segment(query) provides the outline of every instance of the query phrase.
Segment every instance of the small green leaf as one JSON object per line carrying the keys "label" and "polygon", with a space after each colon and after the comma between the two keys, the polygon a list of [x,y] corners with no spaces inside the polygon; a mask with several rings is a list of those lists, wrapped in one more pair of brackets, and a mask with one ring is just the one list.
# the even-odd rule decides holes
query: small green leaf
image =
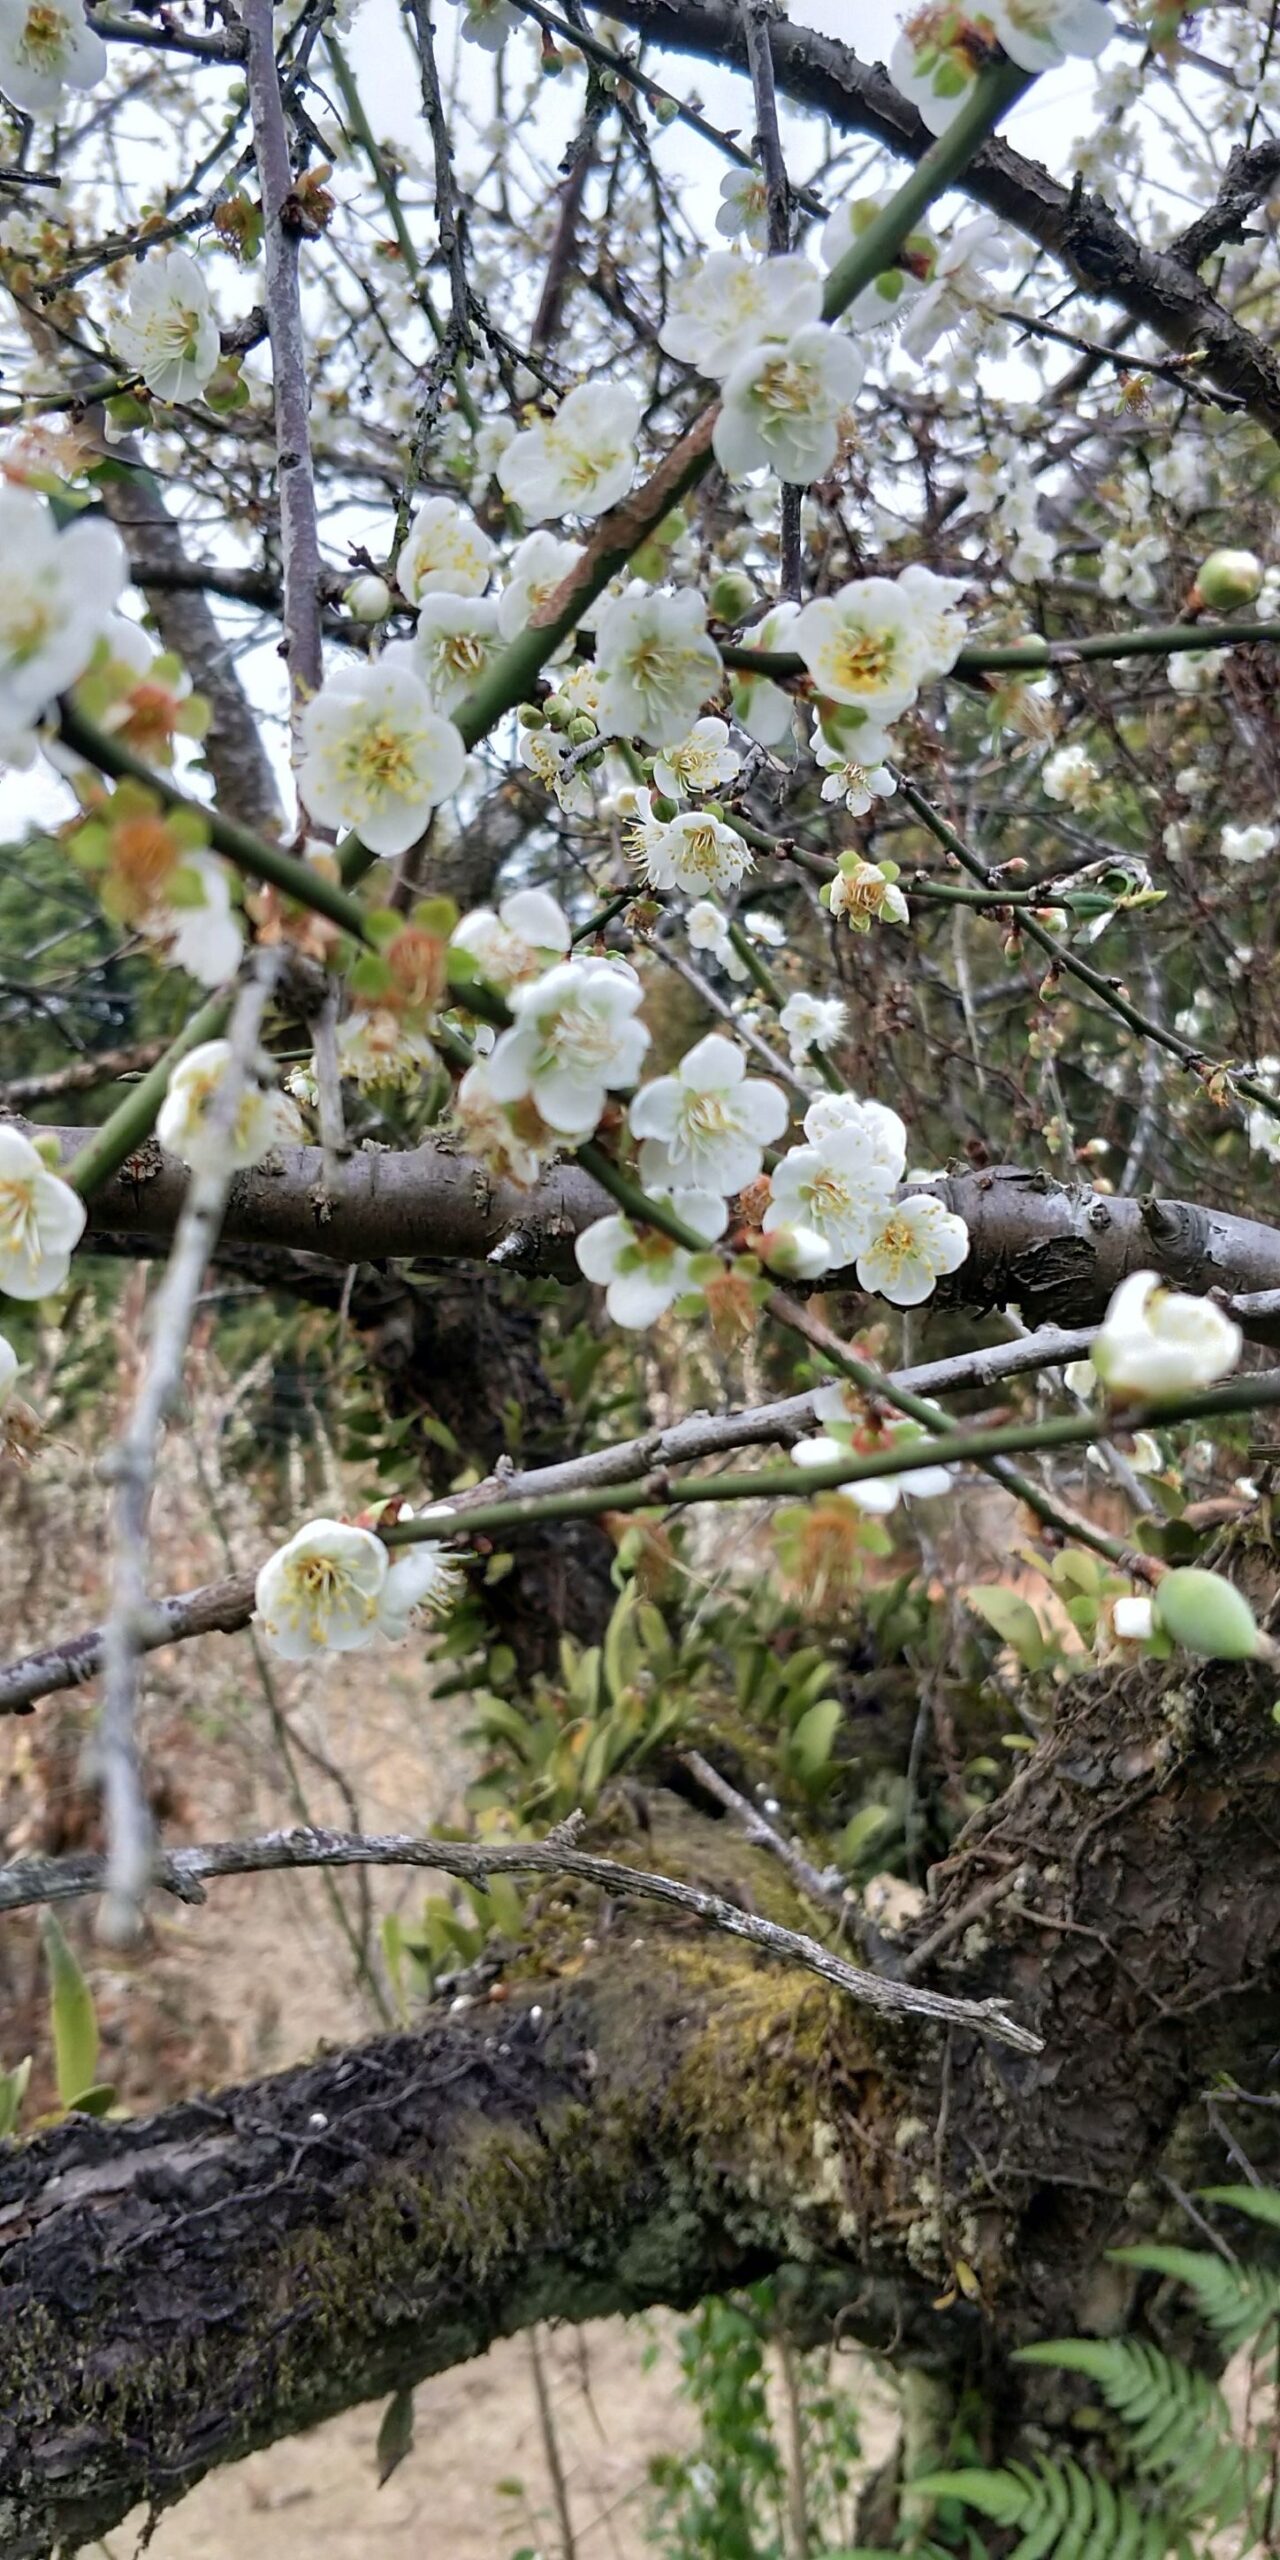
{"label": "small green leaf", "polygon": [[22,2062],[0,2077],[0,2139],[7,2139],[15,2133],[32,2068],[32,2058],[28,2055]]}
{"label": "small green leaf", "polygon": [[402,2389],[396,2392],[388,2403],[379,2426],[376,2448],[376,2459],[378,2486],[383,2487],[411,2451],[414,2443],[414,2399],[412,2390]]}
{"label": "small green leaf", "polygon": [[790,1736],[787,1755],[792,1765],[804,1781],[812,1782],[825,1770],[830,1760],[833,1743],[842,1721],[843,1709],[838,1698],[819,1698],[802,1716]]}
{"label": "small green leaf", "polygon": [[985,1620],[1002,1639],[1009,1644],[1027,1669],[1034,1671],[1044,1665],[1048,1650],[1040,1623],[1029,1603],[1017,1592],[1005,1585],[982,1585],[970,1589],[965,1595],[970,1608]]}
{"label": "small green leaf", "polygon": [[69,2109],[94,2086],[99,2048],[99,2036],[92,1993],[53,1912],[46,1910],[40,1926],[51,1986],[50,2014],[55,2054],[56,2086],[63,2107]]}

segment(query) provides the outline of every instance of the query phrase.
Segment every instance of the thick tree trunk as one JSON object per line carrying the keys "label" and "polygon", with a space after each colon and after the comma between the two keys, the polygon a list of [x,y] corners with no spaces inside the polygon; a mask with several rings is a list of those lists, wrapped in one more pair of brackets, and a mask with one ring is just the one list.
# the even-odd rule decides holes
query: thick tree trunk
{"label": "thick tree trunk", "polygon": [[[9,2560],[32,2560],[106,2529],[140,2499],[171,2500],[214,2464],[467,2356],[527,2321],[678,2302],[787,2264],[809,2325],[821,2314],[915,2364],[958,2375],[1025,2336],[1090,2325],[1103,2244],[1153,2211],[1148,2179],[1196,2092],[1223,2067],[1254,2087],[1275,2043],[1280,1976],[1280,1839],[1268,1813],[1280,1760],[1269,1682],[1259,1671],[1179,1670],[1084,1683],[1027,1769],[946,1863],[920,1941],[937,1940],[926,1971],[945,1988],[1001,1995],[1046,2038],[1038,2058],[869,2016],[803,1979],[643,1912],[609,1913],[567,1886],[538,1896],[498,1999],[276,2079],[123,2127],[78,2121],[11,2154],[0,2168],[0,2540]],[[645,1860],[794,1919],[792,1887],[738,1832],[659,1793],[649,1800]],[[975,2270],[981,2299],[933,2307],[958,2257]]]}

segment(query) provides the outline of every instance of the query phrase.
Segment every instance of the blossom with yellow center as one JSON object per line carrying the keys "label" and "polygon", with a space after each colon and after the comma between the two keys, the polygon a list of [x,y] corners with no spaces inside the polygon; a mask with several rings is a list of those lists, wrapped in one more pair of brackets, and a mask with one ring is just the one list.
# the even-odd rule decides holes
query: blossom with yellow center
{"label": "blossom with yellow center", "polygon": [[539,420],[516,435],[498,461],[497,476],[503,493],[537,522],[571,512],[590,518],[624,498],[634,475],[641,404],[635,394],[613,383],[581,384],[567,395],[552,418]]}
{"label": "blossom with yellow center", "polygon": [[804,486],[824,476],[834,464],[839,445],[841,417],[859,391],[866,367],[849,337],[815,319],[795,331],[784,343],[756,346],[739,358],[725,380],[722,405],[713,430],[713,449],[723,470],[733,478],[767,466],[790,484]]}
{"label": "blossom with yellow center", "polygon": [[898,583],[881,576],[849,582],[833,595],[817,598],[802,608],[790,630],[789,643],[800,654],[820,694],[860,710],[880,724],[892,720],[912,704],[928,662],[920,626],[920,610]]}
{"label": "blossom with yellow center", "polygon": [[71,1253],[84,1230],[86,1208],[71,1187],[50,1171],[36,1147],[15,1128],[0,1125],[0,1292],[18,1300],[37,1300],[61,1288],[66,1280]]}
{"label": "blossom with yellow center", "polygon": [[81,0],[0,0],[0,90],[13,106],[31,115],[56,110],[66,89],[86,92],[104,76],[108,60],[103,39],[89,26]]}
{"label": "blossom with yellow center", "polygon": [[922,1304],[933,1292],[939,1278],[957,1269],[968,1255],[969,1237],[966,1222],[929,1194],[910,1195],[891,1207],[856,1259],[860,1285],[901,1307]]}
{"label": "blossom with yellow center", "polygon": [[256,1617],[270,1652],[286,1660],[303,1660],[323,1652],[361,1649],[378,1633],[378,1606],[391,1562],[386,1548],[371,1531],[322,1517],[307,1523],[259,1569],[255,1587]]}
{"label": "blossom with yellow center", "polygon": [[435,807],[459,786],[467,757],[459,731],[433,707],[425,685],[408,660],[408,650],[389,650],[372,665],[343,667],[306,706],[301,725],[302,755],[297,786],[306,809],[319,825],[354,829],[371,852],[388,856],[402,853],[424,833]]}
{"label": "blossom with yellow center", "polygon": [[909,920],[907,901],[895,883],[896,865],[879,866],[855,854],[844,854],[835,877],[819,894],[833,917],[844,916],[854,932],[868,932],[873,922],[906,924]]}

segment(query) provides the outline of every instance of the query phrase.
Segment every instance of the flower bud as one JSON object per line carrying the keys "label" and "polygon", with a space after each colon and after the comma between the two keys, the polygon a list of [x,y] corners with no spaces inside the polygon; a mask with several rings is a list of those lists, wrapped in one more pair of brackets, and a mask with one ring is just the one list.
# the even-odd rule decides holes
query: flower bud
{"label": "flower bud", "polygon": [[669,798],[660,795],[654,797],[651,806],[651,814],[653,819],[662,824],[668,824],[679,815],[678,804]]}
{"label": "flower bud", "polygon": [[1114,1634],[1119,1641],[1136,1642],[1148,1640],[1153,1632],[1153,1602],[1148,1595],[1130,1595],[1117,1598],[1113,1605],[1112,1616]]}
{"label": "flower bud", "polygon": [[679,113],[679,104],[674,97],[664,96],[652,101],[652,109],[657,123],[663,127],[670,126],[676,119]]}
{"label": "flower bud", "polygon": [[355,578],[345,590],[343,600],[348,610],[355,619],[362,622],[373,623],[381,619],[390,611],[392,600],[390,588],[384,578],[374,573],[366,573]]}
{"label": "flower bud", "polygon": [[1200,601],[1215,610],[1224,611],[1243,607],[1255,600],[1261,588],[1264,574],[1263,565],[1254,553],[1245,550],[1221,549],[1212,553],[1201,566],[1195,582],[1195,591]]}
{"label": "flower bud", "polygon": [[581,713],[570,719],[565,733],[571,745],[576,746],[585,745],[597,737],[596,723],[587,715]]}
{"label": "flower bud", "polygon": [[831,1268],[833,1256],[825,1240],[814,1230],[803,1225],[781,1225],[751,1238],[754,1249],[770,1271],[780,1278],[802,1282],[815,1280]]}
{"label": "flower bud", "polygon": [[1163,1577],[1156,1591],[1153,1614],[1156,1626],[1184,1649],[1207,1659],[1240,1660],[1254,1657],[1265,1646],[1252,1611],[1245,1597],[1223,1577],[1201,1568],[1187,1567],[1173,1570]]}
{"label": "flower bud", "polygon": [[753,580],[742,570],[724,570],[712,579],[708,591],[708,607],[711,618],[729,624],[736,623],[750,611],[755,601],[756,592]]}
{"label": "flower bud", "polygon": [[524,729],[534,731],[542,729],[546,724],[544,713],[538,705],[530,703],[520,705],[517,716],[519,726]]}

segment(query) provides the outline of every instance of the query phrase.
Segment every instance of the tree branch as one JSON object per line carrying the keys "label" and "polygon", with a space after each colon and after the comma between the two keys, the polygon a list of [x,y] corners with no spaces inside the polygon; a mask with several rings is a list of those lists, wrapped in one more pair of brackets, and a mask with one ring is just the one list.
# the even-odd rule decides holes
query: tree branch
{"label": "tree branch", "polygon": [[320,603],[321,561],[310,443],[310,402],[299,281],[299,255],[307,220],[296,192],[275,53],[272,0],[241,0],[247,40],[247,78],[255,151],[263,203],[266,301],[273,366],[274,411],[282,549],[284,644],[290,679],[295,753],[300,719],[307,700],[319,690],[323,675]]}

